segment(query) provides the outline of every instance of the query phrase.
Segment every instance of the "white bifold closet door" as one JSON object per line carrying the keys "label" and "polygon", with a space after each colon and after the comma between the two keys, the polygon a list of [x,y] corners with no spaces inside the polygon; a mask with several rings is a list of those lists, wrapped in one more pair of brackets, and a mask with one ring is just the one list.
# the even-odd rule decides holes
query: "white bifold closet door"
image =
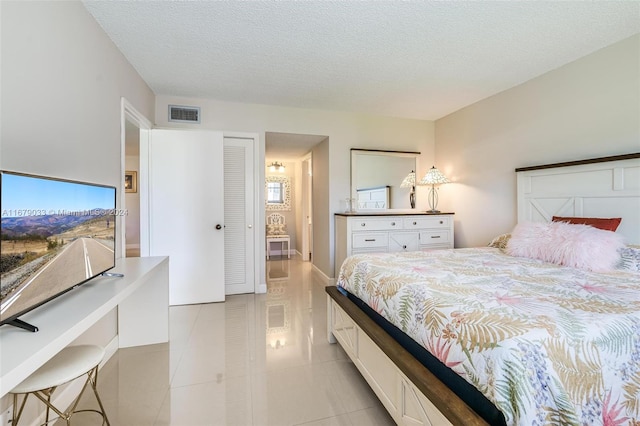
{"label": "white bifold closet door", "polygon": [[255,247],[254,216],[254,177],[253,154],[253,139],[224,137],[224,214],[225,224],[224,241],[225,263],[225,293],[228,295],[254,292],[254,251]]}
{"label": "white bifold closet door", "polygon": [[150,162],[149,196],[150,210],[150,255],[168,255],[170,276],[170,305],[176,305],[225,301],[225,240],[223,140],[223,132],[192,130],[152,129],[149,154]]}

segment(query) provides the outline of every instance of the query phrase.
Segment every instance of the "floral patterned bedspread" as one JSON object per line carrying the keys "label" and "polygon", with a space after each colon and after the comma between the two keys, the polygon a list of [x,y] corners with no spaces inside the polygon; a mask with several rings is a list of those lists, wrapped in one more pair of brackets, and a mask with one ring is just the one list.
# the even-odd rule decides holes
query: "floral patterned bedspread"
{"label": "floral patterned bedspread", "polygon": [[344,260],[337,284],[358,297],[476,387],[504,413],[508,425],[640,425],[640,274],[626,271],[599,274],[523,258],[510,257],[496,248],[474,248],[390,254],[355,255]]}

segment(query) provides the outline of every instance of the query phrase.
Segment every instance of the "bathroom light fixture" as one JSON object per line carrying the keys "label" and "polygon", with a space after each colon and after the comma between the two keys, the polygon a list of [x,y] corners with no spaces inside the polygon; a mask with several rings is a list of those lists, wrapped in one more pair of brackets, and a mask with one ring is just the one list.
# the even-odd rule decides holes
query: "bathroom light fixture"
{"label": "bathroom light fixture", "polygon": [[273,162],[268,166],[270,171],[272,172],[276,172],[284,173],[285,171],[285,167],[283,164],[276,161],[274,162]]}

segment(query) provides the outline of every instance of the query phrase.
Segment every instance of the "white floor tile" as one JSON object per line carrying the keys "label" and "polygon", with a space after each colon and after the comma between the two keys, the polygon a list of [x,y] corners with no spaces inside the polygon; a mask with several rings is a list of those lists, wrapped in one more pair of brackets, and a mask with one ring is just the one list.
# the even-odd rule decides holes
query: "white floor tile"
{"label": "white floor tile", "polygon": [[119,350],[100,372],[99,390],[112,426],[172,425],[176,426],[219,425],[298,425],[321,426],[360,425],[392,425],[393,421],[339,345],[330,345],[327,341],[326,296],[322,282],[312,271],[311,264],[294,259],[289,260],[275,259],[268,262],[270,275],[277,278],[267,282],[268,293],[228,296],[226,302],[170,307],[170,343]]}

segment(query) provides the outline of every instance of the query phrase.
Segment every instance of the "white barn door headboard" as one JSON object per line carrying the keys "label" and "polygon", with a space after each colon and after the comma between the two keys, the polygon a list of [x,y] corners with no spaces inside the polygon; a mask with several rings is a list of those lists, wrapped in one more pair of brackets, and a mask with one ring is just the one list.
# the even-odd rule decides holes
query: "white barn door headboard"
{"label": "white barn door headboard", "polygon": [[640,244],[640,153],[566,163],[562,163],[516,169],[517,179],[517,199],[518,221],[549,222],[554,216],[597,217],[602,218],[621,217],[622,221],[617,232],[625,236],[628,244]]}

